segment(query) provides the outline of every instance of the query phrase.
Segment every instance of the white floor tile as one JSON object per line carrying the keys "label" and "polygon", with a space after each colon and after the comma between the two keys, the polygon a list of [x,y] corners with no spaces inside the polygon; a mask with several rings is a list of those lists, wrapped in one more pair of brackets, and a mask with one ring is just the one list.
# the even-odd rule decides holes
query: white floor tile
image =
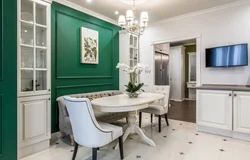
{"label": "white floor tile", "polygon": [[[128,140],[124,144],[125,160],[250,160],[250,142],[243,141],[210,134],[196,132],[196,124],[172,120],[169,120],[171,126],[167,127],[164,119],[162,119],[162,132],[158,133],[158,119],[154,118],[154,123],[150,125],[150,117],[144,114],[142,126],[147,136],[154,140],[158,147],[152,147],[143,142],[137,135],[131,135]],[[59,140],[59,144],[54,144],[49,149],[34,155],[27,157],[21,160],[70,160],[72,156],[73,147],[67,145]],[[98,152],[98,160],[119,160],[119,150],[114,150],[115,141],[107,146],[102,148]],[[79,148],[76,160],[91,160],[91,149],[83,147]]]}

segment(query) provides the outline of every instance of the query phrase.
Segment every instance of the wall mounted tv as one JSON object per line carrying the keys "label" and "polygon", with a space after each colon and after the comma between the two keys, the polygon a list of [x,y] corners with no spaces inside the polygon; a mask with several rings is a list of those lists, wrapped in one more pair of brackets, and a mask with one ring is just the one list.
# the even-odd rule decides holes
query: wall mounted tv
{"label": "wall mounted tv", "polygon": [[206,49],[206,67],[226,67],[243,66],[247,66],[248,64],[248,44],[237,44],[239,45],[235,45],[225,46],[219,47]]}

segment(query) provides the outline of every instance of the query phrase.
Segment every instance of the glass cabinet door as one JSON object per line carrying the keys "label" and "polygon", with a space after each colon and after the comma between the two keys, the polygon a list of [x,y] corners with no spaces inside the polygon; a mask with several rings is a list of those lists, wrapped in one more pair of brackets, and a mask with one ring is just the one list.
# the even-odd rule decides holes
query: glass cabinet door
{"label": "glass cabinet door", "polygon": [[196,54],[189,54],[189,81],[191,82],[196,81]]}
{"label": "glass cabinet door", "polygon": [[20,93],[29,93],[34,94],[38,91],[48,91],[48,50],[47,46],[48,40],[48,23],[47,19],[48,5],[44,2],[36,2],[29,0],[20,0],[21,4],[20,23],[19,22],[20,34],[19,32],[20,38],[19,66],[20,70],[19,72],[20,76],[19,75],[20,81]]}

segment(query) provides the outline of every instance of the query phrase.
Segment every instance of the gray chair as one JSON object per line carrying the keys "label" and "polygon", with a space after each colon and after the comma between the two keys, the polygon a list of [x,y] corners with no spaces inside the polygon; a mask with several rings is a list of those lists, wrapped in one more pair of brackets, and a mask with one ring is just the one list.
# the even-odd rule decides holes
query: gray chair
{"label": "gray chair", "polygon": [[72,160],[76,160],[75,159],[78,149],[78,145],[80,145],[86,147],[92,148],[92,160],[97,160],[97,152],[98,148],[108,144],[113,141],[117,139],[119,139],[120,154],[122,160],[123,158],[124,160],[123,149],[123,142],[122,138],[123,134],[123,130],[122,127],[117,126],[110,124],[101,122],[97,122],[95,118],[91,103],[90,103],[89,99],[85,98],[73,98],[66,96],[64,98],[67,105],[67,108],[69,115],[70,120],[72,125],[74,138],[75,138],[75,145]]}
{"label": "gray chair", "polygon": [[[57,98],[57,102],[59,110],[59,128],[61,133],[61,137],[65,136],[66,135],[70,135],[71,139],[71,144],[73,147],[74,143],[74,138],[72,130],[71,122],[70,121],[69,116],[63,96]],[[94,114],[96,119],[99,121],[110,123],[114,122],[121,119],[125,118],[129,115],[128,114],[127,112],[117,113],[107,113],[96,111],[94,109]],[[111,96],[121,94],[122,92],[116,90],[112,90],[110,91],[106,91],[87,93],[78,94],[68,95],[68,96],[76,98],[87,98],[91,100],[97,98],[108,96]]]}
{"label": "gray chair", "polygon": [[159,100],[154,102],[151,104],[149,104],[149,107],[144,109],[140,110],[139,115],[139,126],[141,127],[142,112],[149,113],[151,114],[151,122],[152,124],[153,114],[158,115],[159,121],[159,132],[161,132],[161,117],[164,115],[167,125],[168,126],[169,126],[168,117],[167,115],[169,107],[170,88],[170,86],[162,86],[156,85],[158,86],[153,86],[152,91],[152,92],[156,93],[165,94],[164,99]]}

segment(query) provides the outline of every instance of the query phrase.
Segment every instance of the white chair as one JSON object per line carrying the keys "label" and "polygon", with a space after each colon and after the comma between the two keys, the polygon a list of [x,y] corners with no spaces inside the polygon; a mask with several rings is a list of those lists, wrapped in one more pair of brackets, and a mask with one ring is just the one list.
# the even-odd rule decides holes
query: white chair
{"label": "white chair", "polygon": [[141,128],[141,124],[142,112],[149,113],[151,114],[151,122],[152,124],[153,114],[158,115],[159,119],[159,132],[161,132],[161,118],[164,114],[167,125],[168,126],[169,126],[168,117],[167,115],[169,107],[169,102],[170,90],[170,86],[153,86],[152,91],[152,92],[156,93],[165,94],[164,99],[163,99],[156,101],[151,104],[149,104],[149,107],[144,109],[140,110],[139,115],[139,125]]}
{"label": "white chair", "polygon": [[79,145],[86,147],[92,148],[92,160],[96,160],[97,158],[97,150],[101,147],[108,144],[114,140],[118,138],[119,138],[120,156],[122,160],[124,158],[123,151],[123,139],[122,141],[123,132],[122,127],[120,127],[106,123],[101,122],[97,122],[90,102],[89,99],[85,98],[74,98],[66,96],[64,98],[72,127],[75,143],[74,151],[73,155],[72,160],[75,160],[76,154],[77,154],[78,146]]}

